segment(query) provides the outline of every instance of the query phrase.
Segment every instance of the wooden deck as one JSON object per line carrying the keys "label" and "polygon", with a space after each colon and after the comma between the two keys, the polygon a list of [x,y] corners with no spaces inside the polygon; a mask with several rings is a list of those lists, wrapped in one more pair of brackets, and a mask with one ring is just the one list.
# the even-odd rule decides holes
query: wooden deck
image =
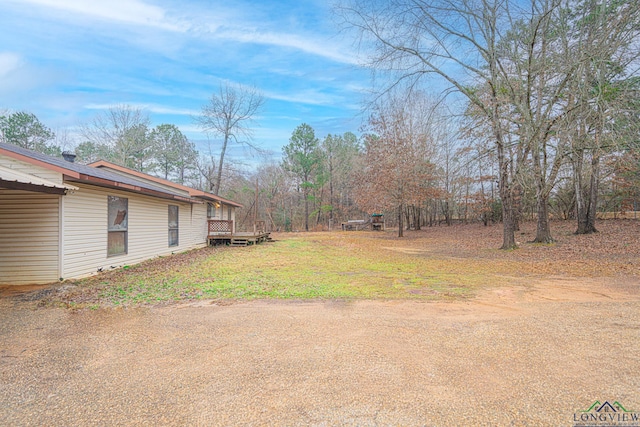
{"label": "wooden deck", "polygon": [[234,246],[246,246],[271,241],[270,233],[258,228],[255,232],[233,232],[233,221],[217,220],[208,220],[208,234],[207,241],[210,246],[222,244]]}

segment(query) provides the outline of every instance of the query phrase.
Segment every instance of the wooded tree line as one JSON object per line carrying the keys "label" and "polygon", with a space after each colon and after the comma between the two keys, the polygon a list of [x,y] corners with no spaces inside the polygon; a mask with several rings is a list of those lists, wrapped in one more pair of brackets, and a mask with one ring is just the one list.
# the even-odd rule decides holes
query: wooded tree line
{"label": "wooded tree line", "polygon": [[232,170],[224,161],[228,143],[246,144],[252,147],[250,122],[264,102],[262,95],[255,89],[226,84],[220,86],[219,91],[213,94],[202,108],[202,113],[192,118],[208,136],[221,137],[223,144],[216,158],[211,151],[202,154],[197,151],[194,143],[187,138],[176,125],[164,123],[151,128],[149,114],[142,109],[126,105],[114,106],[99,113],[89,121],[80,125],[76,141],[68,141],[65,134],[60,138],[32,113],[0,111],[0,141],[9,143],[39,152],[60,157],[64,150],[72,150],[77,157],[76,161],[87,164],[99,160],[103,160],[218,194],[222,185],[223,170]]}
{"label": "wooded tree line", "polygon": [[[499,193],[496,154],[478,132],[479,128],[466,126],[474,120],[464,121],[441,112],[441,106],[422,91],[396,91],[383,98],[373,107],[368,126],[360,137],[351,132],[317,138],[311,125],[303,124],[294,130],[288,143],[283,148],[282,160],[261,165],[251,171],[234,168],[232,162],[225,167],[221,195],[244,204],[235,217],[239,228],[251,230],[255,217],[266,222],[269,230],[291,231],[339,229],[340,223],[349,219],[366,219],[371,213],[384,213],[388,226],[397,227],[401,236],[404,229],[468,222],[499,223],[502,219],[502,207]],[[207,157],[198,153],[190,142],[186,146],[191,162],[176,154],[186,139],[175,126],[164,124],[143,132],[122,132],[120,138],[95,140],[113,143],[86,141],[77,145],[78,161],[85,163],[102,159],[209,191],[216,181],[218,159],[211,158],[208,164],[213,173],[202,167]],[[613,147],[601,156],[597,195],[599,212],[616,212],[633,209],[634,202],[640,204],[640,149],[636,139],[630,145]],[[54,133],[29,113],[13,113],[0,117],[2,141],[49,154],[60,155],[62,148],[56,144]],[[566,158],[560,167],[556,186],[551,193],[549,203],[552,217],[577,220],[575,188],[576,174],[571,158]],[[527,169],[521,173],[518,217],[522,220],[535,220],[537,212],[536,193],[533,173]],[[145,117],[140,111],[122,107],[109,113],[109,117],[121,117],[117,123],[137,123],[131,128],[140,130],[140,122],[127,117]],[[148,151],[141,152],[130,148],[138,146],[122,136],[134,134]],[[12,123],[25,119],[29,126],[21,125],[22,133],[13,129]]]}
{"label": "wooded tree line", "polygon": [[524,211],[523,204],[528,196],[536,206],[537,232],[535,242],[552,242],[549,220],[553,196],[560,185],[567,187],[566,175],[571,176],[579,233],[593,232],[604,163],[613,154],[633,162],[632,147],[638,139],[638,34],[640,30],[639,4],[628,0],[531,0],[527,1],[493,0],[394,0],[379,2],[364,0],[344,0],[338,10],[346,26],[357,31],[363,49],[371,53],[369,64],[387,84],[382,93],[404,85],[414,89],[434,80],[445,84],[449,92],[464,100],[466,125],[482,151],[493,158],[496,171],[503,229],[503,248],[515,247],[515,233]]}
{"label": "wooded tree line", "polygon": [[162,124],[151,128],[149,117],[144,111],[125,105],[109,109],[98,115],[90,122],[82,125],[80,132],[83,141],[76,145],[68,141],[59,141],[55,132],[45,125],[32,113],[22,112],[6,113],[0,116],[0,137],[1,141],[46,154],[61,157],[63,150],[73,151],[77,157],[77,161],[85,164],[100,160],[105,160],[134,169],[152,174],[181,183],[186,182],[193,178],[196,168],[197,152],[193,143],[189,141],[174,124]]}
{"label": "wooded tree line", "polygon": [[[259,148],[251,140],[251,119],[262,106],[263,99],[255,90],[221,87],[205,107],[197,123],[223,141],[222,150],[200,155],[174,125],[162,125],[150,130],[148,118],[139,111],[123,108],[98,117],[82,131],[87,141],[77,146],[77,155],[86,161],[99,157],[217,193],[246,205],[236,216],[239,227],[250,229],[254,218],[265,220],[270,230],[305,230],[335,228],[348,219],[362,219],[372,213],[384,213],[388,224],[402,230],[463,221],[502,222],[504,248],[515,247],[515,232],[524,219],[537,221],[536,242],[552,242],[550,218],[574,219],[577,233],[596,232],[596,213],[637,209],[640,198],[640,107],[638,65],[640,20],[639,5],[630,0],[532,0],[528,2],[496,0],[343,0],[336,10],[347,29],[355,30],[380,87],[367,105],[367,120],[359,136],[352,132],[321,137],[306,123],[294,129],[288,143],[283,141],[282,160],[265,164],[247,173],[223,161],[229,141]],[[11,115],[1,118],[4,140],[18,141]],[[24,144],[44,150],[39,139],[24,139]],[[433,86],[446,88],[435,92]]]}

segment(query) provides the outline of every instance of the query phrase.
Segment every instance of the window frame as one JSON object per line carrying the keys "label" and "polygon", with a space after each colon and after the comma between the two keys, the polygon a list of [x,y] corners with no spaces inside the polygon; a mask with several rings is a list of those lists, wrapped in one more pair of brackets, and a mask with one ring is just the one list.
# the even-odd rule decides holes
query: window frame
{"label": "window frame", "polygon": [[208,210],[207,214],[208,218],[215,218],[216,216],[216,204],[214,203],[209,202],[207,205],[208,205]]}
{"label": "window frame", "polygon": [[[107,257],[114,257],[128,254],[128,219],[129,215],[128,202],[128,198],[108,195],[107,198]],[[117,252],[114,250],[122,246],[122,250]]]}
{"label": "window frame", "polygon": [[[179,205],[168,205],[168,247],[174,247],[179,246]],[[172,226],[172,209],[175,209],[175,219]],[[175,232],[175,242],[172,241],[172,236]]]}

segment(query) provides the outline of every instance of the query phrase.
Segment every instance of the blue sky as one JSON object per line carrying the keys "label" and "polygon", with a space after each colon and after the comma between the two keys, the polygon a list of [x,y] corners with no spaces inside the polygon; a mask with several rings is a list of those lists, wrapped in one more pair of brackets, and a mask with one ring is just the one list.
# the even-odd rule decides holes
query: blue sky
{"label": "blue sky", "polygon": [[[67,129],[71,137],[79,125],[110,106],[126,104],[147,110],[153,126],[163,123],[176,124],[203,151],[206,146],[206,137],[193,122],[192,117],[223,82],[257,87],[266,97],[265,107],[257,119],[254,142],[278,156],[295,128],[302,123],[311,124],[320,139],[329,133],[357,132],[360,122],[360,100],[370,85],[368,71],[357,67],[357,56],[350,39],[342,36],[332,20],[329,2],[321,0],[282,1],[125,0],[0,0],[0,109],[33,112],[44,123],[58,133]],[[242,156],[242,150],[236,150],[236,156]]]}

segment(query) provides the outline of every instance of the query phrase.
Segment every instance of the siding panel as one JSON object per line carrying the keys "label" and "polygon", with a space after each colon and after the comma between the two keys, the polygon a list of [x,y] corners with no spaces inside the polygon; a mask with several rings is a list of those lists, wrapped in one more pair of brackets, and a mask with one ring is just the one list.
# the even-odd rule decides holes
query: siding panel
{"label": "siding panel", "polygon": [[0,284],[24,284],[52,282],[59,279],[59,260],[58,256],[59,242],[58,238],[59,220],[59,204],[60,196],[29,192],[0,189]]}
{"label": "siding panel", "polygon": [[[83,184],[73,183],[81,189],[65,197],[64,206],[64,264],[63,273],[65,278],[86,276],[95,273],[100,269],[107,270],[113,267],[134,264],[153,257],[175,253],[206,245],[206,206],[199,204],[193,205],[194,211],[203,210],[205,219],[196,224],[192,220],[190,204],[150,197],[128,192],[100,188]],[[128,254],[107,257],[107,199],[108,195],[128,198]],[[168,247],[168,205],[179,205],[179,246]]]}

